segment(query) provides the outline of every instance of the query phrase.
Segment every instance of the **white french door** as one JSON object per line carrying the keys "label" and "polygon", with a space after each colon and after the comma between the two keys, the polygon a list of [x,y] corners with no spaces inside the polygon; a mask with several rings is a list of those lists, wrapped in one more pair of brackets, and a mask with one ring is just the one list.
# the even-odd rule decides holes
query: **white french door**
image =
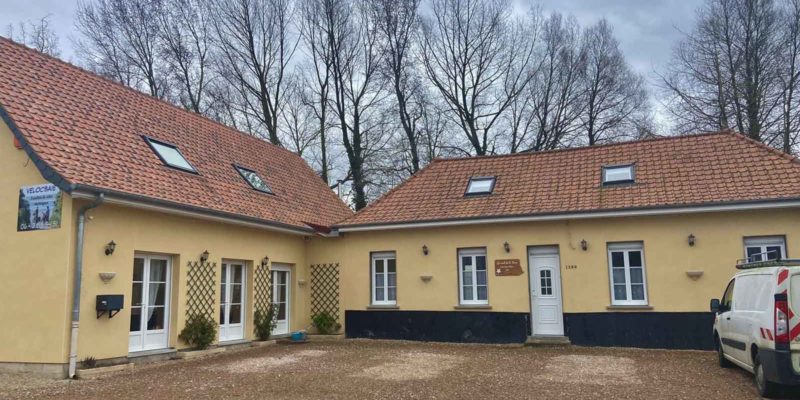
{"label": "white french door", "polygon": [[235,263],[223,262],[222,267],[221,278],[220,319],[219,342],[239,340],[244,339],[244,319],[245,297],[245,275],[246,271],[244,265],[240,263]]}
{"label": "white french door", "polygon": [[290,330],[290,318],[289,318],[291,306],[290,299],[291,283],[291,270],[290,266],[272,264],[272,288],[273,306],[276,310],[276,326],[272,332],[273,335],[279,335],[288,334]]}
{"label": "white french door", "polygon": [[134,259],[131,304],[131,313],[129,333],[129,352],[168,348],[168,333],[171,261],[169,257],[152,255],[136,255]]}

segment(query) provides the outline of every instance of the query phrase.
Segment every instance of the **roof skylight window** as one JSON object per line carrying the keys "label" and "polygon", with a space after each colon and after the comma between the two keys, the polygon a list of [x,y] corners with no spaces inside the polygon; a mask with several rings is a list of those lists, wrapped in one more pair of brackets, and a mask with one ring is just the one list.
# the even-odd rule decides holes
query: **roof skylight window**
{"label": "roof skylight window", "polygon": [[603,184],[630,183],[634,182],[634,167],[632,163],[628,165],[608,166],[602,167],[602,176]]}
{"label": "roof skylight window", "polygon": [[197,173],[193,166],[189,163],[181,153],[176,146],[175,146],[146,137],[144,138],[163,163],[171,167],[190,172]]}
{"label": "roof skylight window", "polygon": [[468,186],[465,195],[470,195],[491,194],[493,190],[495,183],[495,177],[474,177],[470,178]]}
{"label": "roof skylight window", "polygon": [[273,193],[268,185],[257,172],[251,170],[240,166],[235,166],[236,169],[243,178],[249,183],[251,187],[259,191],[266,193],[273,194]]}

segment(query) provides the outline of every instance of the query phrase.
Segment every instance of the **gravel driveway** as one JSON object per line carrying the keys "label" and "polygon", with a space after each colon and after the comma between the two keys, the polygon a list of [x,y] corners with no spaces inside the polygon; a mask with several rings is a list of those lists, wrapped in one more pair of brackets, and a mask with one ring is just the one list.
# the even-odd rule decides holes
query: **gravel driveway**
{"label": "gravel driveway", "polygon": [[277,345],[226,352],[200,360],[172,361],[138,366],[132,370],[93,380],[57,381],[10,375],[0,375],[0,398],[122,399],[277,399],[482,398],[596,399],[758,399],[750,375],[738,369],[722,370],[716,364],[715,354],[710,352],[645,350],[570,347],[564,348],[523,348],[519,347],[354,340],[296,345]]}

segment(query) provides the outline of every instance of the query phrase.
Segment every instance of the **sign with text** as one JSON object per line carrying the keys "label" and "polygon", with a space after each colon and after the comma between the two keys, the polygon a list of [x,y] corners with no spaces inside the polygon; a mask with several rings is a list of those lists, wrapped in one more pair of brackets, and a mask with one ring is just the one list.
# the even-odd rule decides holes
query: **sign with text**
{"label": "sign with text", "polygon": [[519,259],[505,259],[501,260],[495,260],[495,276],[516,276],[524,274]]}
{"label": "sign with text", "polygon": [[52,184],[37,185],[21,187],[19,193],[17,231],[22,231],[43,230],[60,228],[62,208],[62,201],[61,190],[56,186]]}

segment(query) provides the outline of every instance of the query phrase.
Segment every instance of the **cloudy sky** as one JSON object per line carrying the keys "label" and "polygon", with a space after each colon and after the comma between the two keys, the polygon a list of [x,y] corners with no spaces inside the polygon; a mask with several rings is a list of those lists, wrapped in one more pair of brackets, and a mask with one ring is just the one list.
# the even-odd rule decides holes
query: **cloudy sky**
{"label": "cloudy sky", "polygon": [[[662,69],[669,59],[673,45],[681,38],[681,32],[690,31],[694,21],[694,11],[702,4],[703,0],[540,0],[539,2],[544,12],[558,11],[562,13],[574,15],[583,26],[587,26],[603,18],[609,19],[614,28],[623,50],[632,66],[646,77],[651,86],[655,85],[656,79],[654,72]],[[3,0],[3,11],[0,15],[0,34],[6,37],[8,25],[31,20],[37,20],[49,14],[54,29],[59,36],[63,59],[75,62],[71,39],[77,36],[72,22],[77,0]],[[516,9],[524,10],[530,7],[531,2],[527,0],[514,0]]]}

